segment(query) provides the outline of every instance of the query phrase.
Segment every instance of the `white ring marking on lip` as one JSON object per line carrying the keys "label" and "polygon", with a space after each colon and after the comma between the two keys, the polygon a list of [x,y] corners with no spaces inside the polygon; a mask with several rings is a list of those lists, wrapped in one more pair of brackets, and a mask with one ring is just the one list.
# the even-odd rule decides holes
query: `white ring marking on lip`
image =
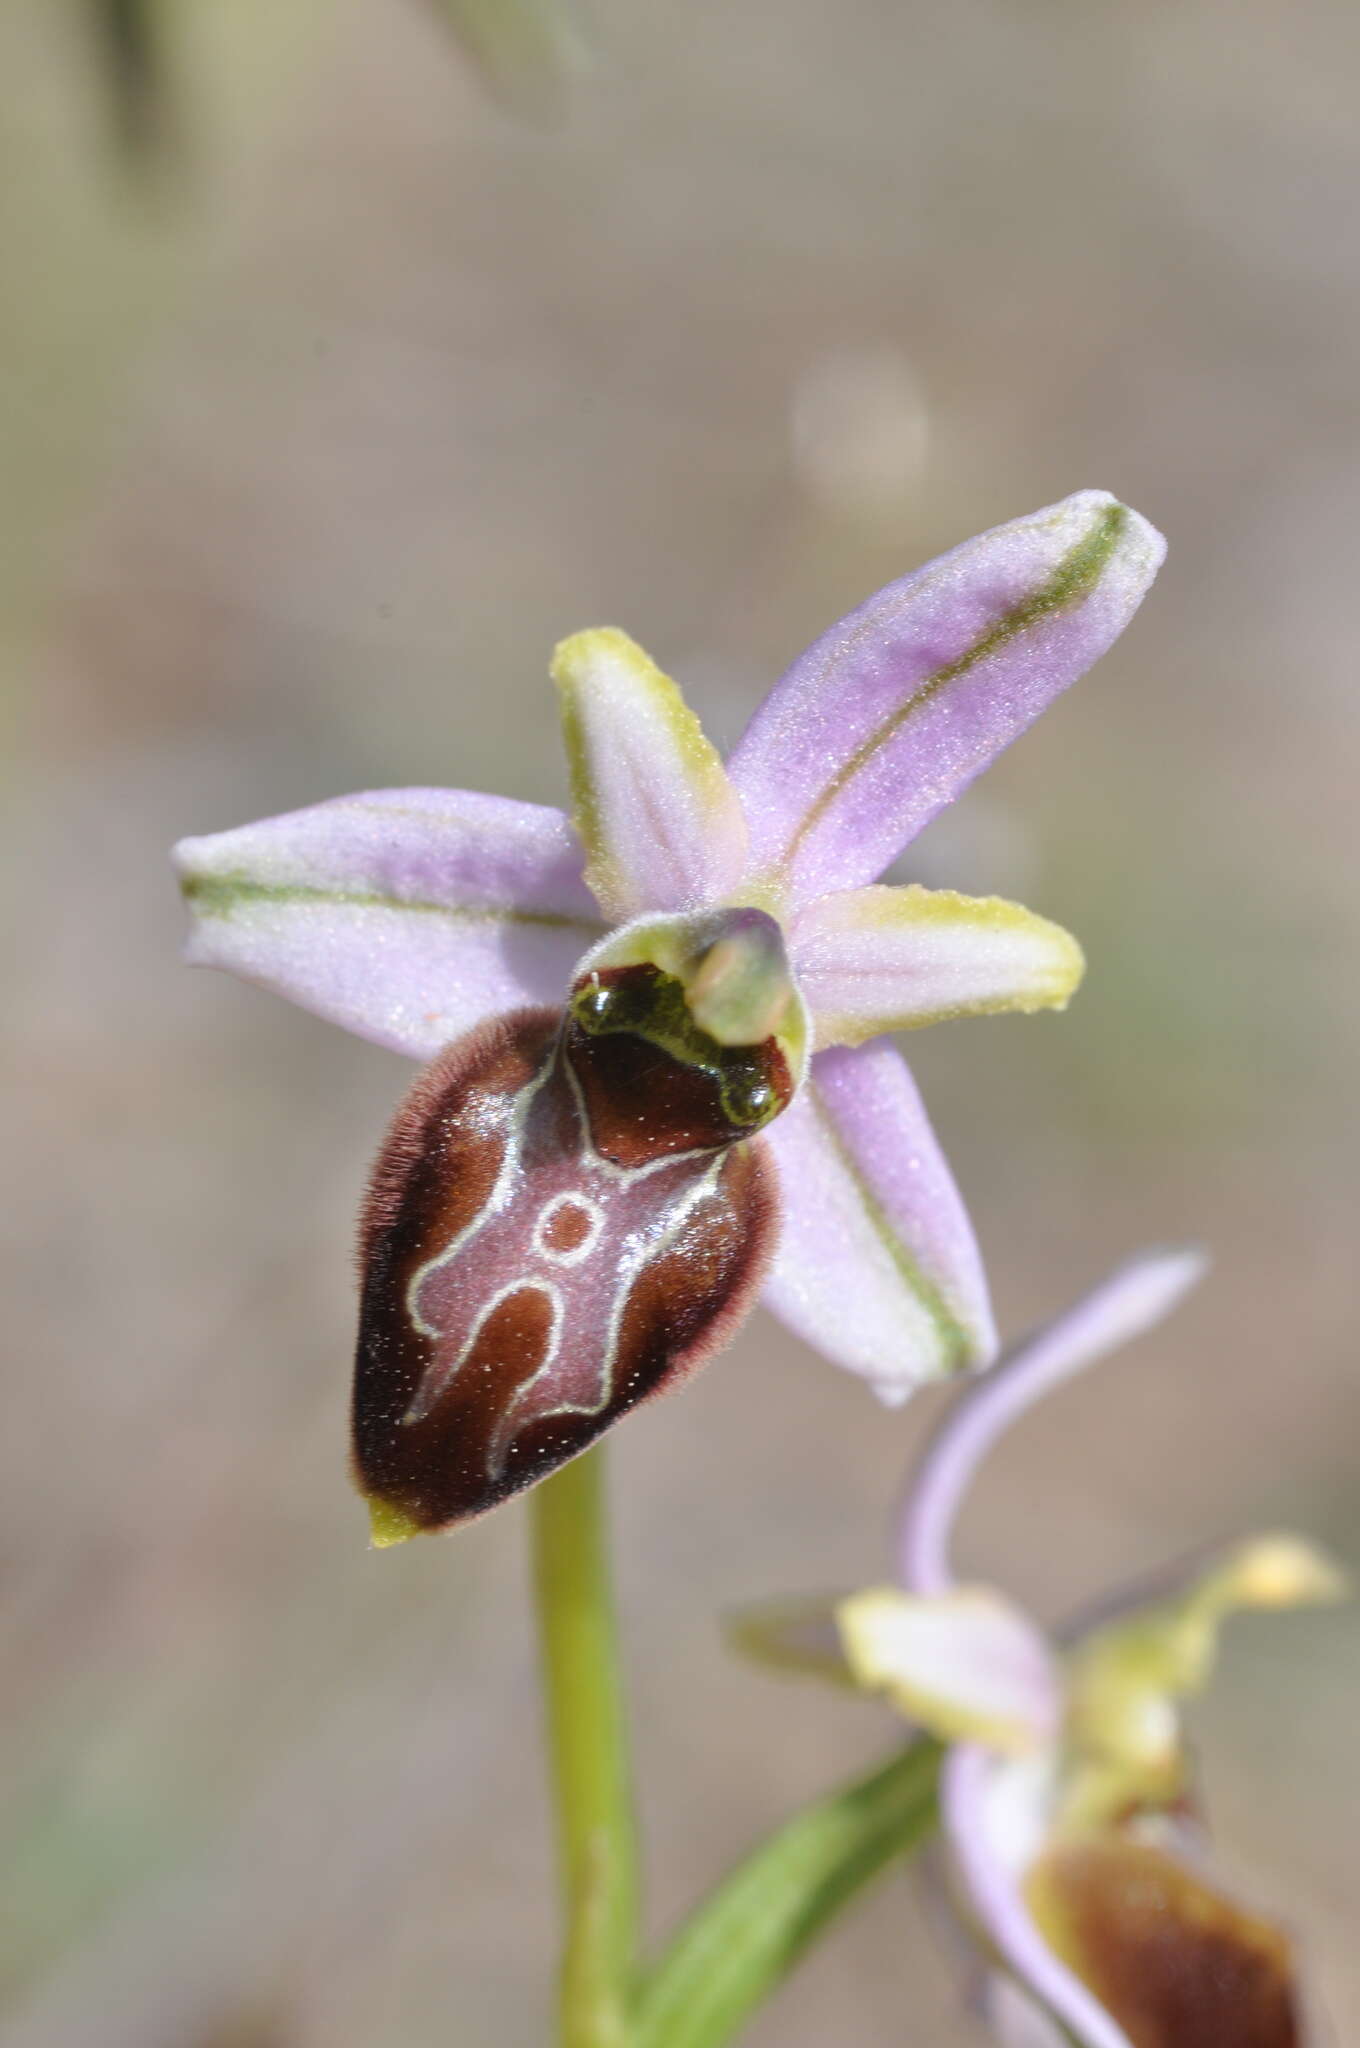
{"label": "white ring marking on lip", "polygon": [[[572,1191],[565,1191],[553,1197],[540,1212],[534,1228],[533,1249],[543,1259],[558,1266],[573,1267],[582,1263],[597,1247],[604,1225],[604,1212],[600,1203],[592,1198]],[[587,1224],[586,1233],[579,1243],[563,1249],[549,1245],[548,1234],[556,1218],[574,1210],[584,1214]]]}

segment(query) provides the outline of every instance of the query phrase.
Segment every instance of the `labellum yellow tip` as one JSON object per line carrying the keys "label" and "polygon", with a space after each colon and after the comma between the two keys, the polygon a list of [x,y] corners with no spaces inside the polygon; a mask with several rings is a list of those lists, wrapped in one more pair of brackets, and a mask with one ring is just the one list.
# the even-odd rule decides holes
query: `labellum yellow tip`
{"label": "labellum yellow tip", "polygon": [[369,1500],[370,1520],[370,1548],[383,1549],[401,1544],[420,1533],[421,1526],[397,1506],[380,1498]]}

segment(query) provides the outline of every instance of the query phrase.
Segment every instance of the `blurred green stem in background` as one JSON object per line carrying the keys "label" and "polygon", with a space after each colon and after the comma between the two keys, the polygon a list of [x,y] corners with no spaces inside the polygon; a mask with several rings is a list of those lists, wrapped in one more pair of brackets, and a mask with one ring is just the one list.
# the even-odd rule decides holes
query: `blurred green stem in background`
{"label": "blurred green stem in background", "polygon": [[603,1447],[580,1455],[538,1486],[531,1495],[534,1565],[551,1770],[554,1784],[565,1917],[559,2012],[561,2048],[622,2048],[628,2040],[638,1944],[638,1863],[623,1690],[609,1565]]}
{"label": "blurred green stem in background", "polygon": [[488,93],[508,112],[537,125],[550,125],[564,117],[571,83],[588,64],[588,47],[571,0],[433,0],[437,11],[445,18]]}
{"label": "blurred green stem in background", "polygon": [[131,159],[142,159],[165,139],[167,94],[161,24],[156,13],[155,0],[91,0],[92,23],[107,85],[116,136],[123,152]]}

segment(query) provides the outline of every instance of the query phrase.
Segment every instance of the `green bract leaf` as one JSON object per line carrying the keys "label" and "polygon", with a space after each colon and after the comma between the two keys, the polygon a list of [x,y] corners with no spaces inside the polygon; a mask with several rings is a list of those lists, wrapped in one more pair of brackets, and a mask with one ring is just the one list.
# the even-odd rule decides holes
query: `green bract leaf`
{"label": "green bract leaf", "polygon": [[844,1655],[836,1619],[845,1595],[804,1595],[750,1604],[725,1616],[723,1632],[730,1648],[763,1669],[793,1676],[818,1678],[855,1693],[859,1688]]}
{"label": "green bract leaf", "polygon": [[634,2048],[716,2048],[732,2039],[748,2016],[770,1995],[837,1913],[893,1860],[917,1847],[933,1826],[940,1749],[933,1742],[916,1742],[889,1763],[796,1815],[742,1861],[685,1922],[642,1987],[635,2021]]}

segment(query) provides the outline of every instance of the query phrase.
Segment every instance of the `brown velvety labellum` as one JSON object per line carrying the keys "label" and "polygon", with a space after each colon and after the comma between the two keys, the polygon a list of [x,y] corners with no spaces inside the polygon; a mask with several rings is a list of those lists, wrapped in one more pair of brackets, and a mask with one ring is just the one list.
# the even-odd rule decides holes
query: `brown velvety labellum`
{"label": "brown velvety labellum", "polygon": [[1096,1995],[1138,2048],[1299,2048],[1302,2040],[1291,1948],[1282,1931],[1242,1910],[1206,1886],[1190,1869],[1150,1844],[1114,1837],[1066,1845],[1047,1853],[1031,1876],[1028,1891],[1032,1910],[1050,1944]]}
{"label": "brown velvety labellum", "polygon": [[484,1512],[577,1454],[636,1403],[681,1381],[723,1342],[749,1308],[770,1246],[774,1216],[771,1177],[761,1152],[715,1113],[719,1084],[630,1032],[596,1038],[559,1012],[525,1011],[498,1021],[453,1044],[421,1076],[396,1118],[375,1167],[361,1230],[363,1282],[354,1407],[355,1464],[362,1491],[411,1525],[432,1530]]}

